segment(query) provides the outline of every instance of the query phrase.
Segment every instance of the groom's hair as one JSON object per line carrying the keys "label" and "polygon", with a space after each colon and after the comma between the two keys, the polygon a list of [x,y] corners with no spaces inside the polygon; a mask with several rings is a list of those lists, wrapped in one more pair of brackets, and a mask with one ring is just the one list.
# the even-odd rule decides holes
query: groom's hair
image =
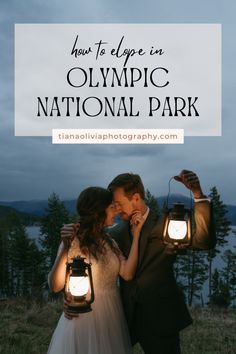
{"label": "groom's hair", "polygon": [[123,188],[124,191],[127,196],[131,198],[134,193],[139,193],[140,197],[145,200],[145,191],[144,186],[141,179],[139,175],[130,173],[124,173],[115,177],[110,183],[108,187],[108,189],[112,192],[119,188]]}

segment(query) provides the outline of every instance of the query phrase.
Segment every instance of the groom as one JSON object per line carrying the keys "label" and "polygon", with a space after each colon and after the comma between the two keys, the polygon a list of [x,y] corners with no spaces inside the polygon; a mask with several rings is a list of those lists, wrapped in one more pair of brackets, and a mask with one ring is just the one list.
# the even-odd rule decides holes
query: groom
{"label": "groom", "polygon": [[[111,230],[111,234],[116,240],[124,255],[128,256],[131,245],[132,238],[129,221],[134,211],[139,210],[145,219],[140,238],[139,253],[139,260],[135,278],[130,281],[124,281],[121,277],[120,285],[123,304],[133,344],[139,342],[146,354],[180,354],[179,331],[193,322],[185,304],[183,296],[177,285],[174,277],[173,266],[175,255],[173,251],[163,243],[163,220],[150,210],[145,203],[145,190],[140,177],[136,174],[124,173],[115,177],[108,187],[113,193],[113,199],[118,211],[122,214],[123,221]],[[203,193],[197,175],[191,171],[183,170],[175,179],[185,185],[194,194],[195,206],[194,210],[195,228],[192,241],[192,248],[201,249],[208,249],[215,246],[215,236],[212,225],[211,208],[211,203]]]}

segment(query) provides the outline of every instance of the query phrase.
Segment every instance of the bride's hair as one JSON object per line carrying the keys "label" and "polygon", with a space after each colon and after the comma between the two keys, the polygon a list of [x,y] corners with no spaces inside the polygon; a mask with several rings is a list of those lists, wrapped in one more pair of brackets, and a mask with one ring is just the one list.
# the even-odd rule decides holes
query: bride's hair
{"label": "bride's hair", "polygon": [[104,229],[104,225],[106,218],[106,209],[112,202],[112,193],[106,189],[99,187],[89,187],[81,192],[78,198],[77,203],[78,220],[80,225],[77,235],[80,243],[80,247],[82,252],[92,254],[97,260],[99,257],[99,255],[105,254],[106,250],[105,245],[107,242],[112,249],[117,255],[118,252],[111,238],[105,233]]}

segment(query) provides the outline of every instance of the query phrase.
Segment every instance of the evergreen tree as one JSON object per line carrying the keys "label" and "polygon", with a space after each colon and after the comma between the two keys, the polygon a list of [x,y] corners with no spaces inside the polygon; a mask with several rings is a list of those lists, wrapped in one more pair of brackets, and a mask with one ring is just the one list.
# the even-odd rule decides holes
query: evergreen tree
{"label": "evergreen tree", "polygon": [[56,257],[59,244],[60,244],[60,230],[63,225],[69,222],[69,216],[68,212],[63,203],[55,193],[52,193],[48,199],[48,207],[46,210],[46,215],[42,217],[40,229],[40,243],[43,250],[46,263],[46,270],[47,272],[51,269]]}
{"label": "evergreen tree", "polygon": [[5,217],[0,220],[0,297],[4,297],[8,295],[10,290],[9,289],[9,282],[10,284],[9,275],[9,252],[8,231],[8,225]]}
{"label": "evergreen tree", "polygon": [[236,294],[236,250],[234,246],[234,250],[226,250],[223,255],[222,258],[225,264],[221,272],[221,276],[227,288],[230,295],[230,299],[233,305],[235,306]]}
{"label": "evergreen tree", "polygon": [[21,222],[17,216],[14,216],[12,222],[12,226],[9,233],[9,247],[10,251],[9,255],[10,263],[11,285],[11,291],[13,295],[17,296],[26,295],[28,287],[27,272],[28,271],[27,266],[27,257],[29,242],[24,225]]}
{"label": "evergreen tree", "polygon": [[32,295],[32,290],[37,285],[37,294],[41,293],[44,266],[43,264],[42,255],[33,241],[29,239],[21,217],[15,212],[14,213],[10,213],[0,222],[1,226],[0,228],[1,242],[1,255],[0,260],[2,268],[1,269],[1,294],[5,296],[28,296]]}
{"label": "evergreen tree", "polygon": [[147,188],[145,195],[145,202],[147,206],[159,216],[160,216],[160,210],[157,200],[154,195],[152,195],[150,191]]}
{"label": "evergreen tree", "polygon": [[28,295],[29,295],[35,299],[37,298],[41,298],[43,294],[44,289],[45,275],[45,266],[43,254],[38,248],[34,240],[30,240],[27,250],[26,258],[27,270]]}
{"label": "evergreen tree", "polygon": [[213,273],[212,280],[212,286],[211,305],[227,308],[230,304],[230,294],[228,286],[221,276],[217,269],[215,269]]}
{"label": "evergreen tree", "polygon": [[226,218],[227,211],[227,207],[222,201],[216,187],[211,188],[209,197],[211,198],[213,206],[213,214],[214,224],[216,235],[216,241],[217,239],[216,247],[213,249],[208,251],[209,273],[208,277],[209,287],[209,301],[211,304],[212,288],[212,271],[213,261],[216,256],[221,250],[223,246],[225,246],[228,241],[227,238],[230,232],[230,221]]}
{"label": "evergreen tree", "polygon": [[180,255],[177,257],[177,261],[175,265],[175,271],[176,279],[178,283],[184,292],[188,304],[190,307],[193,303],[194,299],[201,299],[201,292],[203,285],[207,278],[207,272],[208,268],[205,260],[205,256],[204,252],[195,250],[185,250],[186,255]]}

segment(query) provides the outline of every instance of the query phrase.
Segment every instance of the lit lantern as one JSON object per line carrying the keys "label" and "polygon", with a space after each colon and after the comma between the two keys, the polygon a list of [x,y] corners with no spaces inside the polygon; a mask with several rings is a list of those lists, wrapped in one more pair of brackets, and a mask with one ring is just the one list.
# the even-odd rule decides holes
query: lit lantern
{"label": "lit lantern", "polygon": [[67,311],[74,313],[80,313],[87,312],[91,311],[91,304],[94,300],[94,293],[92,277],[91,265],[83,260],[86,258],[79,257],[75,257],[72,262],[67,264],[66,276],[65,289],[65,299],[68,300],[69,305],[67,307]]}
{"label": "lit lantern", "polygon": [[176,203],[172,209],[168,209],[165,219],[164,224],[163,239],[166,244],[173,244],[175,247],[184,248],[188,247],[191,243],[191,213],[189,209],[185,209],[183,203]]}

